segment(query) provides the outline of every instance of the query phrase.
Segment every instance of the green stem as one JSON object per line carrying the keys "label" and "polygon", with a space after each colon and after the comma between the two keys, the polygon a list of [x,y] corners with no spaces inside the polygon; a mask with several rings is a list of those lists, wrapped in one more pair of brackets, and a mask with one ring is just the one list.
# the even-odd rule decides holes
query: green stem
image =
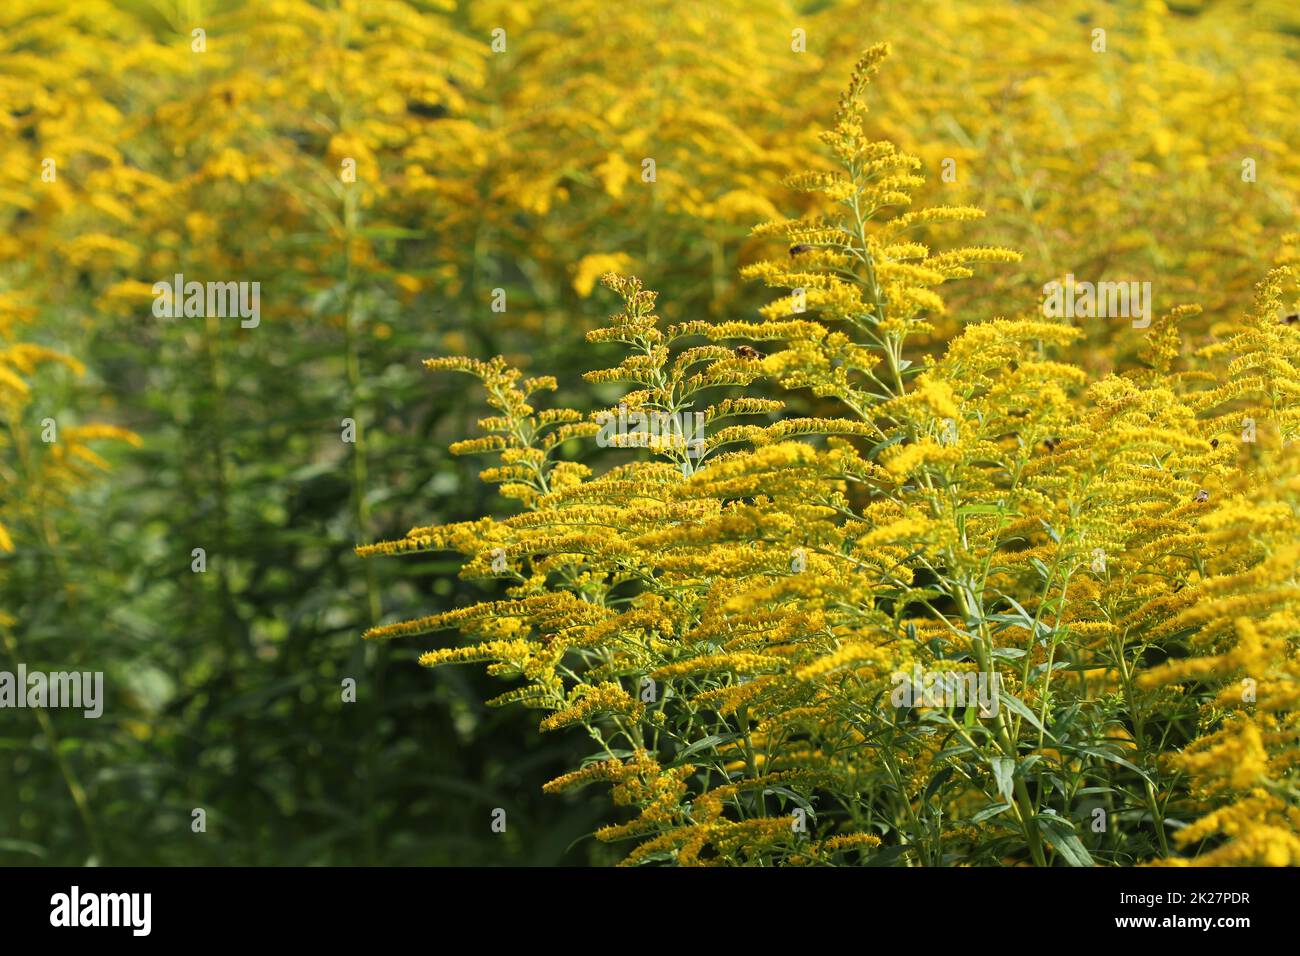
{"label": "green stem", "polygon": [[[60,739],[47,712],[38,706],[33,712],[44,736],[51,755],[58,768],[83,824],[97,864],[102,865],[106,862],[105,848],[85,791],[77,775],[63,753],[60,744]],[[19,656],[17,642],[8,627],[0,629],[6,651],[16,671],[19,664]]]}

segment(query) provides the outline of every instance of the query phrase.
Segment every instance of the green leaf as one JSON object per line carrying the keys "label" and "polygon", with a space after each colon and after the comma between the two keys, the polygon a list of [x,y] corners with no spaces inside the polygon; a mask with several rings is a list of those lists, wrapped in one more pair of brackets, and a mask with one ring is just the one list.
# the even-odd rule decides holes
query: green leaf
{"label": "green leaf", "polygon": [[[1018,613],[1019,617],[1025,624],[1025,626],[1031,629],[1034,627],[1034,616],[1029,613],[1016,599],[1008,595],[1002,594],[1002,599],[1006,601],[1015,608]],[[1001,619],[1001,614],[996,618]]]}
{"label": "green leaf", "polygon": [[971,819],[971,823],[979,823],[991,818],[1011,808],[1012,804],[1008,803],[992,804],[974,814]]}
{"label": "green leaf", "polygon": [[1069,822],[1054,814],[1038,814],[1034,818],[1049,842],[1072,867],[1094,867],[1096,863],[1078,838]]}
{"label": "green leaf", "polygon": [[781,787],[770,787],[763,790],[763,795],[773,794],[781,796],[803,809],[807,814],[815,820],[817,815],[815,810],[809,800],[802,796],[787,788]]}
{"label": "green leaf", "polygon": [[1074,750],[1080,753],[1091,755],[1117,764],[1133,771],[1149,783],[1153,782],[1144,771],[1130,762],[1106,750],[1099,748],[1083,746],[1075,748],[1064,748]]}
{"label": "green leaf", "polygon": [[678,753],[674,762],[675,764],[703,750],[737,739],[741,735],[734,733],[722,735],[709,735],[691,744]]}
{"label": "green leaf", "polygon": [[623,759],[633,756],[633,751],[625,749],[612,749],[607,753],[603,751],[591,754],[583,758],[580,765],[583,768],[595,763],[603,762],[612,758]]}
{"label": "green leaf", "polygon": [[874,460],[883,451],[889,447],[902,441],[905,437],[902,433],[876,445],[868,452],[867,456],[868,460]]}
{"label": "green leaf", "polygon": [[997,695],[998,702],[1006,704],[1012,711],[1030,722],[1050,739],[1056,742],[1056,738],[1046,729],[1039,719],[1023,702],[1013,695],[1004,691],[999,691]]}
{"label": "green leaf", "polygon": [[1009,803],[1013,798],[1013,777],[1015,769],[1015,760],[1010,757],[1002,756],[993,758],[990,763],[997,783],[999,792],[1003,799]]}
{"label": "green leaf", "polygon": [[0,838],[0,851],[30,854],[38,858],[43,858],[47,855],[45,849],[38,844],[9,838]]}
{"label": "green leaf", "polygon": [[867,860],[864,865],[869,867],[892,866],[895,861],[905,853],[914,848],[909,845],[896,845],[884,848]]}
{"label": "green leaf", "polygon": [[922,800],[924,802],[928,801],[943,785],[953,774],[953,768],[950,766],[945,766],[931,779],[924,792]]}

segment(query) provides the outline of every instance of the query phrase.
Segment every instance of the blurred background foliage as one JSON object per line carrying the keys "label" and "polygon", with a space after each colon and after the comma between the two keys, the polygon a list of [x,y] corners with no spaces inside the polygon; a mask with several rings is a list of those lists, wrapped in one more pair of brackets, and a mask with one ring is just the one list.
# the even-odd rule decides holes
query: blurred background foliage
{"label": "blurred background foliage", "polygon": [[[351,548],[423,525],[469,519],[500,507],[446,444],[471,432],[480,410],[455,382],[422,373],[420,359],[440,354],[498,355],[559,378],[563,405],[590,362],[581,336],[611,307],[592,291],[601,271],[635,271],[657,290],[665,319],[752,315],[764,291],[736,280],[737,267],[760,256],[749,228],[805,201],[780,182],[818,157],[816,138],[860,49],[883,38],[895,43],[896,65],[875,85],[877,133],[922,156],[929,182],[921,201],[986,207],[976,242],[1021,248],[1025,260],[956,286],[939,337],[969,318],[1034,311],[1045,283],[1063,276],[1152,282],[1158,311],[1186,301],[1203,305],[1201,336],[1229,319],[1296,216],[1300,171],[1293,114],[1300,97],[1300,13],[1288,2],[915,2],[730,0],[625,4],[418,0],[83,0],[8,0],[0,15],[0,618],[5,668],[104,670],[107,705],[95,722],[72,711],[0,710],[0,862],[34,864],[598,864],[610,853],[589,839],[602,802],[543,797],[539,787],[585,752],[583,741],[536,734],[526,711],[484,709],[495,683],[477,669],[424,671],[412,663],[423,646],[362,646],[362,629],[475,600],[452,560],[358,561]],[[188,280],[260,282],[262,323],[244,329],[237,318],[155,318],[151,286],[179,272]],[[1084,362],[1100,372],[1135,361],[1095,327]],[[488,828],[495,807],[508,811],[506,834]],[[207,833],[191,832],[191,811],[206,809]],[[340,684],[356,679],[357,703],[342,702]],[[192,573],[193,548],[205,549],[207,572]],[[44,420],[57,423],[58,441],[41,441]]]}

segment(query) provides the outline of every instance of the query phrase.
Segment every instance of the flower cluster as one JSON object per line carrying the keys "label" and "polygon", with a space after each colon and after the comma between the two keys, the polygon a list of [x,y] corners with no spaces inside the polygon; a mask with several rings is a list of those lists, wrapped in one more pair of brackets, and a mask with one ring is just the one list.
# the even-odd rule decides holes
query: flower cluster
{"label": "flower cluster", "polygon": [[[401,540],[359,549],[363,555],[454,549],[467,558],[462,575],[504,585],[504,597],[370,630],[371,640],[456,629],[468,643],[426,653],[429,666],[479,660],[522,685],[496,699],[546,710],[542,731],[586,731],[596,747],[583,766],[548,785],[554,792],[606,781],[625,817],[597,832],[602,841],[636,840],[626,863],[1132,864],[1149,861],[1277,865],[1300,862],[1300,807],[1296,800],[1300,495],[1295,465],[1300,329],[1283,320],[1291,275],[1284,265],[1264,279],[1252,310],[1198,350],[1183,349],[1179,326],[1197,310],[1174,308],[1144,333],[1142,366],[1098,378],[1069,359],[1082,330],[1026,306],[1021,317],[972,320],[938,353],[916,349],[946,309],[939,288],[983,263],[1014,263],[1016,253],[997,247],[932,248],[924,232],[938,223],[978,219],[972,207],[907,208],[922,185],[917,160],[865,134],[865,92],[888,48],[877,45],[863,55],[824,140],[838,168],[796,175],[791,185],[820,195],[829,209],[757,227],[755,237],[781,246],[745,273],[785,292],[751,321],[663,323],[640,280],[611,274],[602,279],[623,306],[589,341],[625,350],[619,364],[587,375],[595,385],[625,384],[624,406],[673,414],[700,403],[711,426],[741,415],[758,422],[711,427],[701,456],[664,441],[598,472],[580,459],[595,422],[574,409],[535,410],[531,397],[553,380],[525,380],[502,360],[434,359],[429,364],[480,378],[498,415],[459,450],[500,456],[484,477],[521,505],[515,516],[414,529]],[[979,675],[1000,689],[997,709],[891,702],[893,675],[918,669]],[[789,414],[796,401],[817,414]]]}

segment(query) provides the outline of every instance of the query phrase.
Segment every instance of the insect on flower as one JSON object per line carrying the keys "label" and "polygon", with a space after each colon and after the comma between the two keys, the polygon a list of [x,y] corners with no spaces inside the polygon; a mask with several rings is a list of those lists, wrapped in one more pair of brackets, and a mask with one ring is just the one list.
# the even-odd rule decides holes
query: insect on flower
{"label": "insect on flower", "polygon": [[789,251],[790,256],[793,257],[812,251],[812,247],[807,244],[799,243],[790,246]]}
{"label": "insect on flower", "polygon": [[1195,501],[1201,503],[1208,502],[1209,498],[1209,491],[1202,489],[1195,494]]}
{"label": "insect on flower", "polygon": [[433,120],[442,119],[447,115],[448,109],[443,105],[413,100],[406,104],[407,112],[412,115]]}
{"label": "insect on flower", "polygon": [[741,345],[734,348],[734,353],[737,357],[748,360],[760,360],[764,355],[752,347],[747,345]]}

